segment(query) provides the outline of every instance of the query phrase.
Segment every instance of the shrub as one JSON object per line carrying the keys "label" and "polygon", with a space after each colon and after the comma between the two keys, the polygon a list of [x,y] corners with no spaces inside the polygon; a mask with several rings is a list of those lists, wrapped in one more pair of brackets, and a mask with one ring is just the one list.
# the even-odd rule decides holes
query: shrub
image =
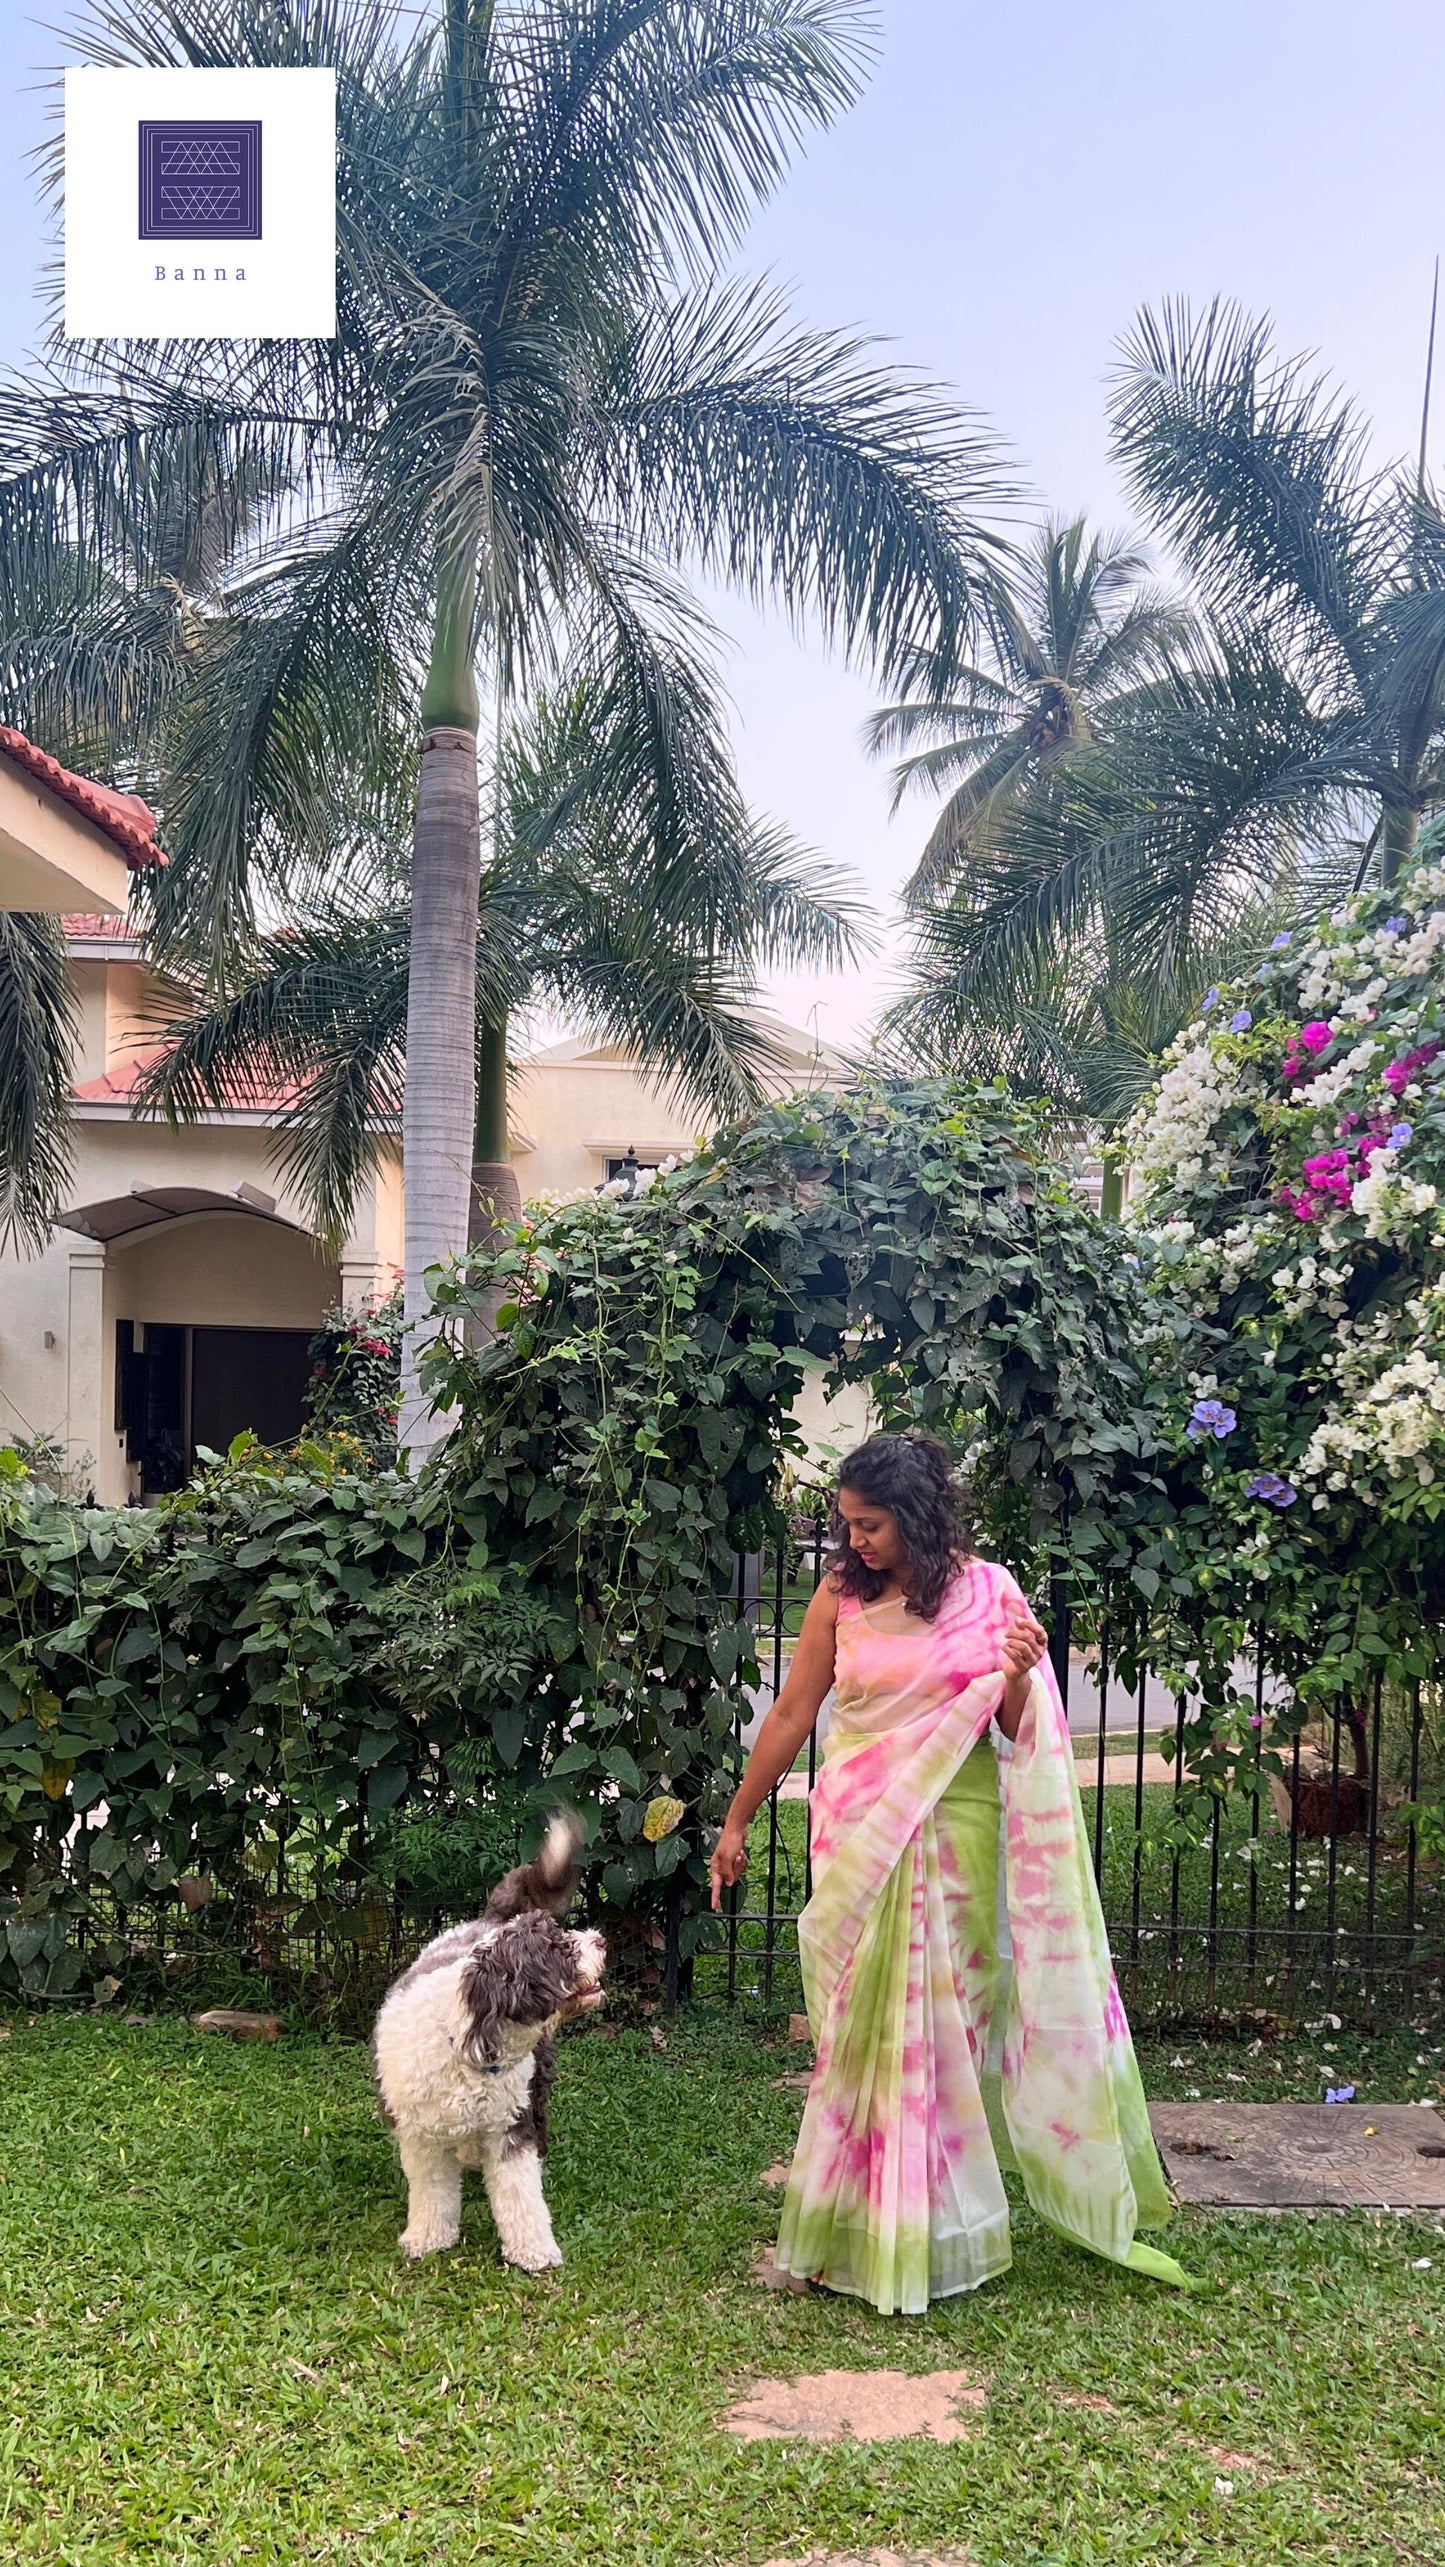
{"label": "shrub", "polygon": [[[278,1458],[239,1438],[228,1461],[152,1510],[78,1507],[57,1499],[0,1459],[0,1987],[50,1994],[163,1957],[183,1880],[201,1885],[208,1931],[266,1959],[298,1936],[330,1949],[378,1940],[377,1884],[403,1897],[418,1878],[426,1825],[459,1829],[448,1881],[455,1884],[467,1828],[484,1874],[494,1842],[513,1840],[535,1815],[498,1771],[491,1737],[534,1679],[538,1631],[517,1580],[463,1557],[444,1500],[391,1474],[361,1475],[315,1444]],[[136,1955],[135,1914],[148,1918],[149,1951]],[[415,1835],[400,1833],[391,1816],[404,1808]],[[442,1897],[420,1880],[424,1911]]]}
{"label": "shrub", "polygon": [[[448,1333],[431,1375],[438,1397],[460,1414],[444,1467],[478,1558],[505,1562],[526,1583],[551,1660],[550,1682],[497,1726],[498,1754],[525,1778],[548,1771],[595,1814],[602,1890],[614,1905],[681,1900],[684,1952],[711,1931],[700,1904],[708,1849],[738,1767],[735,1732],[757,1697],[751,1634],[733,1602],[736,1558],[783,1531],[784,1466],[799,1444],[788,1419],[809,1357],[823,1357],[841,1378],[866,1378],[885,1418],[934,1424],[970,1448],[981,1540],[1033,1579],[1071,1558],[1086,1577],[1119,1545],[1112,1492],[1131,1474],[1147,1494],[1151,1443],[1142,1286],[1047,1150],[1041,1119],[996,1088],[876,1080],[846,1094],[788,1099],[631,1197],[594,1196],[536,1212],[502,1248],[435,1282]],[[464,1344],[465,1322],[495,1309],[496,1339],[478,1352]]]}
{"label": "shrub", "polygon": [[1357,895],[1307,934],[1281,933],[1248,982],[1208,995],[1203,1015],[1178,1038],[1130,1136],[1141,1188],[1131,1212],[1159,1311],[1180,1313],[1167,1479],[1172,1514],[1148,1639],[1157,1652],[1199,1662],[1219,1719],[1214,1751],[1194,1736],[1195,1764],[1253,1779],[1252,1707],[1230,1697],[1230,1667],[1265,1624],[1272,1666],[1292,1675],[1303,1710],[1322,1701],[1359,1719],[1378,1675],[1394,1687],[1434,1673],[1445,1599],[1445,969],[1445,879],[1439,827],[1421,838],[1418,862],[1389,889]]}
{"label": "shrub", "polygon": [[388,1468],[396,1461],[396,1433],[399,1399],[402,1298],[399,1286],[384,1303],[350,1312],[338,1306],[327,1311],[308,1348],[309,1374],[304,1406],[312,1435],[353,1437],[358,1455],[373,1468]]}

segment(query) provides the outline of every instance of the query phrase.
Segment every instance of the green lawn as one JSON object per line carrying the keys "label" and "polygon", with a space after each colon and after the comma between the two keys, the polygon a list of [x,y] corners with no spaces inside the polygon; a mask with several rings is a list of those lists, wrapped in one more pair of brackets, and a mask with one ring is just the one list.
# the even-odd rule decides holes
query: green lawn
{"label": "green lawn", "polygon": [[[772,2082],[799,2060],[754,2022],[699,2010],[656,2047],[646,2031],[591,2029],[565,2042],[549,2186],[568,2268],[537,2283],[501,2271],[483,2202],[469,2203],[462,2249],[414,2270],[398,2262],[402,2191],[359,2046],[293,2036],[273,2051],[199,2039],[181,2022],[16,2017],[0,2052],[0,2298],[7,2394],[0,2550],[8,2566],[308,2562],[546,2562],[546,2567],[750,2567],[812,2548],[966,2546],[981,2567],[1102,2567],[1124,2561],[1207,2567],[1383,2567],[1445,2555],[1441,2483],[1443,2222],[1359,2216],[1182,2218],[1173,2241],[1199,2286],[1187,2301],[1073,2253],[1019,2212],[1012,2275],[921,2320],[882,2321],[854,2304],[762,2294],[747,2273],[774,2214],[758,2173],[790,2146],[801,2101]],[[720,2410],[757,2375],[884,2364],[967,2369],[990,2385],[977,2433],[953,2445],[738,2446],[716,2430]],[[1364,2044],[1328,2030],[1289,2050],[1197,2045],[1145,2054],[1155,2091],[1319,2093],[1322,2078],[1350,2077],[1367,2100],[1436,2092],[1443,2057],[1435,2032]]]}

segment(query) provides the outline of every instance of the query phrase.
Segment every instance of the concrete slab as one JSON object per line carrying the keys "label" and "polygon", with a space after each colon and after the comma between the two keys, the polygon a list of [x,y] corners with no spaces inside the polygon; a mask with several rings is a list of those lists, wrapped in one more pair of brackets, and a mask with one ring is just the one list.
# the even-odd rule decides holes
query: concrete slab
{"label": "concrete slab", "polygon": [[1150,2107],[1151,2126],[1178,2198],[1188,2204],[1269,2209],[1296,2207],[1359,2207],[1445,2210],[1445,2116],[1420,2106],[1343,2104],[1336,2105],[1155,2102]]}
{"label": "concrete slab", "polygon": [[724,2428],[742,2440],[877,2441],[922,2437],[946,2444],[962,2438],[970,2429],[969,2417],[959,2410],[977,2411],[987,2402],[985,2386],[961,2370],[914,2376],[894,2371],[861,2372],[832,2370],[791,2380],[762,2380],[726,2413]]}

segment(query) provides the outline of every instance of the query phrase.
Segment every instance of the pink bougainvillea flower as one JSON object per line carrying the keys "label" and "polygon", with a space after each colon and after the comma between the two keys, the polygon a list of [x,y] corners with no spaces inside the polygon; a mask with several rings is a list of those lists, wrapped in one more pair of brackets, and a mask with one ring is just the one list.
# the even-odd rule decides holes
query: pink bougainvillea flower
{"label": "pink bougainvillea flower", "polygon": [[1440,1040],[1433,1040],[1413,1049],[1390,1064],[1383,1073],[1383,1083],[1396,1096],[1400,1095],[1418,1070],[1426,1066],[1437,1057],[1441,1049]]}

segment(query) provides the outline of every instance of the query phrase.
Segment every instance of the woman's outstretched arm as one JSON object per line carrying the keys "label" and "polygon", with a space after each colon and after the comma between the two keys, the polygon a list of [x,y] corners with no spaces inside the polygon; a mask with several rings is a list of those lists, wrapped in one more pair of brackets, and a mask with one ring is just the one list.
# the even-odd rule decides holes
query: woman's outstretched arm
{"label": "woman's outstretched arm", "polygon": [[787,1678],[762,1723],[741,1782],[730,1807],[711,1860],[712,1906],[717,1910],[723,1890],[734,1885],[746,1870],[746,1833],[751,1820],[781,1776],[790,1770],[816,1721],[822,1703],[834,1680],[837,1594],[826,1580],[817,1590],[806,1611]]}

